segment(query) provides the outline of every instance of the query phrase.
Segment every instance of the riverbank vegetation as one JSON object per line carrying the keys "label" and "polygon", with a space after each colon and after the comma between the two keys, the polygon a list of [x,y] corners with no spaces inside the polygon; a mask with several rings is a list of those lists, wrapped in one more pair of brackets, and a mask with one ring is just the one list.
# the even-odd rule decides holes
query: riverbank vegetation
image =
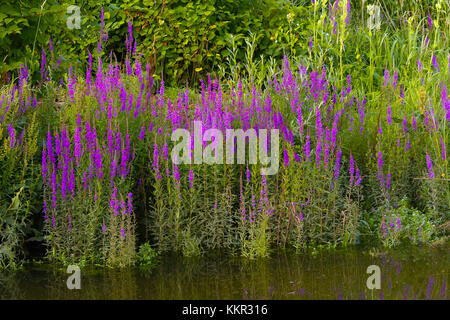
{"label": "riverbank vegetation", "polygon": [[[381,6],[380,26],[366,24],[377,11],[366,12],[366,4],[343,1],[262,2],[273,16],[252,17],[245,7],[235,17],[238,25],[218,13],[235,11],[231,1],[200,1],[189,5],[179,1],[167,1],[160,11],[151,0],[118,8],[109,0],[97,9],[99,18],[78,29],[60,31],[95,39],[70,46],[50,28],[38,30],[40,59],[12,50],[9,55],[21,63],[5,62],[0,98],[0,267],[17,268],[39,248],[45,248],[42,258],[54,263],[124,267],[155,258],[158,252],[176,251],[188,256],[197,256],[209,250],[225,250],[248,258],[267,257],[275,248],[291,248],[300,253],[309,248],[348,247],[363,243],[393,247],[405,242],[416,246],[447,241],[450,212],[450,192],[448,158],[450,100],[449,3],[439,0],[436,5],[423,1],[413,6]],[[278,129],[280,134],[279,169],[276,175],[260,175],[261,164],[175,164],[171,157],[173,130],[182,127],[192,132],[194,121],[202,121],[204,131],[210,128]],[[19,34],[5,32],[2,49]],[[1,15],[0,27],[18,25]],[[158,20],[139,18],[158,14]],[[61,10],[62,5],[47,10]]]}

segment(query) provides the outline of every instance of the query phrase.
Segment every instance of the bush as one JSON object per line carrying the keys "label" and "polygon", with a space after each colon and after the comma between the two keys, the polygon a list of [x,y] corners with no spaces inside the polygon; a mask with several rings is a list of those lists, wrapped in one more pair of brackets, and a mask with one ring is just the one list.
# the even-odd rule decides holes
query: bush
{"label": "bush", "polygon": [[143,268],[147,269],[156,266],[159,261],[160,256],[160,252],[152,248],[149,243],[145,243],[140,246],[138,251],[136,255],[136,261],[137,265]]}
{"label": "bush", "polygon": [[387,247],[393,247],[403,242],[408,241],[414,244],[429,243],[433,240],[433,236],[435,235],[436,227],[433,222],[431,214],[427,213],[423,213],[414,208],[410,208],[407,199],[405,198],[400,201],[399,206],[391,211],[390,213],[382,218],[380,229],[380,239],[383,245]]}

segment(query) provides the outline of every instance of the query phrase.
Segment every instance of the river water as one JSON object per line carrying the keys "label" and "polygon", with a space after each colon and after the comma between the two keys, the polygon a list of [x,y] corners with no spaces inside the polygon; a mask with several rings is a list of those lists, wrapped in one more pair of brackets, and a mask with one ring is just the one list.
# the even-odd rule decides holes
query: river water
{"label": "river water", "polygon": [[[250,299],[449,299],[448,286],[449,282],[450,246],[438,248],[420,247],[403,248],[387,252],[379,249],[375,255],[364,249],[349,249],[342,251],[326,251],[315,254],[299,254],[280,252],[273,253],[271,258],[251,261],[229,255],[214,254],[197,258],[186,258],[173,254],[162,257],[159,265],[150,270],[144,271],[136,268],[120,270],[96,269],[81,269],[81,290],[68,290],[66,283],[68,276],[64,270],[47,265],[30,265],[17,272],[0,272],[0,299]],[[371,265],[380,266],[381,276],[381,289],[368,289],[366,283],[369,276],[366,269]]]}

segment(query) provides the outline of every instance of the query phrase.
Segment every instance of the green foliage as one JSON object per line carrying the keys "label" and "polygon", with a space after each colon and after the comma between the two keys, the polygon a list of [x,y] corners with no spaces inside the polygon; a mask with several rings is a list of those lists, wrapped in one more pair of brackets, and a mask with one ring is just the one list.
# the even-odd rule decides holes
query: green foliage
{"label": "green foliage", "polygon": [[160,256],[160,252],[152,248],[149,243],[145,243],[140,246],[138,251],[136,255],[136,264],[141,267],[147,269],[151,268],[157,265],[159,261]]}
{"label": "green foliage", "polygon": [[398,245],[402,242],[410,242],[414,244],[429,243],[434,240],[436,233],[436,227],[430,214],[421,212],[415,208],[411,208],[406,198],[403,198],[400,202],[397,208],[395,208],[388,214],[383,217],[382,224],[380,227],[380,240],[384,247],[393,247]]}
{"label": "green foliage", "polygon": [[[169,0],[129,0],[123,1],[109,0],[97,1],[91,0],[74,2],[81,10],[81,29],[70,29],[65,25],[69,16],[66,11],[68,5],[56,0],[48,0],[42,8],[43,0],[19,1],[19,6],[8,3],[0,16],[0,41],[0,57],[5,63],[3,72],[14,71],[24,62],[28,64],[35,79],[39,79],[39,67],[42,49],[50,57],[48,41],[52,39],[54,48],[49,65],[51,69],[65,70],[71,65],[80,65],[85,63],[87,50],[94,53],[97,47],[98,35],[100,28],[100,11],[103,6],[105,17],[105,31],[109,36],[108,40],[102,42],[103,54],[107,55],[113,50],[117,59],[123,61],[126,54],[123,44],[128,36],[127,21],[133,21],[133,36],[137,41],[137,49],[151,65],[155,72],[157,78],[163,77],[166,82],[172,84],[198,83],[198,79],[216,70],[217,65],[222,65],[231,52],[227,49],[229,36],[234,35],[237,39],[236,45],[240,47],[245,46],[244,39],[250,32],[258,35],[259,39],[254,55],[281,59],[284,53],[284,41],[287,36],[291,53],[299,54],[301,50],[294,50],[292,46],[298,46],[305,37],[300,37],[305,20],[305,8],[292,6],[289,2],[278,0],[255,1],[245,0],[209,0],[205,1]],[[295,28],[285,18],[290,9],[297,13]],[[245,61],[244,52],[239,52],[237,58],[241,62]]]}
{"label": "green foliage", "polygon": [[[9,126],[0,122],[0,224],[0,268],[19,268],[23,261],[23,241],[30,230],[31,216],[39,211],[39,197],[37,193],[39,189],[39,167],[34,158],[38,150],[38,131],[36,115],[31,109],[25,112],[19,109],[19,100],[24,98],[17,96],[11,100],[11,107],[2,114],[5,119],[12,119]],[[31,94],[27,95],[29,89],[26,83],[24,89],[25,96],[30,104]],[[5,91],[0,90],[1,95],[11,98]],[[10,136],[10,130],[16,133]]]}

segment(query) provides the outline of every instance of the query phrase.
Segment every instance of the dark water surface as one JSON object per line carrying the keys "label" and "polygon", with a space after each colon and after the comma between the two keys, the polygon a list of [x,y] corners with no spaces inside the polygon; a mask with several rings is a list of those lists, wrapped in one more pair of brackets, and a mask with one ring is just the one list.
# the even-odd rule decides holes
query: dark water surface
{"label": "dark water surface", "polygon": [[[0,272],[0,299],[449,299],[448,284],[450,257],[449,246],[439,248],[417,247],[400,249],[371,256],[367,250],[353,249],[342,252],[322,252],[315,255],[308,254],[300,255],[284,253],[274,253],[270,259],[251,261],[226,255],[197,258],[185,258],[175,255],[166,256],[161,259],[161,263],[150,271],[144,272],[138,269],[113,270],[97,269],[81,269],[81,290],[69,290],[66,285],[68,276],[63,269],[57,269],[42,265],[28,266],[23,270],[12,273]],[[369,290],[366,285],[367,278],[371,275],[366,272],[368,265],[378,265],[381,270],[381,290]]]}

